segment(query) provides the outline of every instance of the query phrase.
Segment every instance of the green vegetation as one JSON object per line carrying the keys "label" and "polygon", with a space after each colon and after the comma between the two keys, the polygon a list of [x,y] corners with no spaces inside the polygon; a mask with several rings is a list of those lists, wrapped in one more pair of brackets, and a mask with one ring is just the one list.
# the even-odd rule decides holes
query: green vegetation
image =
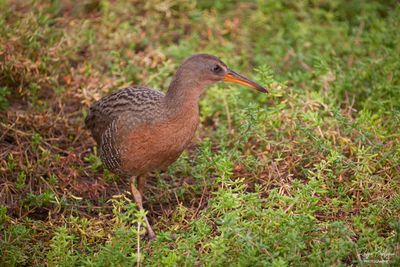
{"label": "green vegetation", "polygon": [[[292,266],[400,265],[400,5],[396,0],[366,1],[325,0],[293,1],[188,1],[184,0],[114,1],[2,1],[0,8],[0,266],[132,266],[138,262],[146,266]],[[165,91],[176,68],[185,57],[198,52],[214,53],[231,66],[269,87],[271,94],[262,95],[236,85],[220,84],[209,89],[201,101],[201,123],[193,146],[166,172],[149,176],[145,207],[158,235],[154,242],[146,241],[142,215],[131,201],[128,182],[104,170],[83,123],[88,106],[103,95],[130,84],[146,84]]]}

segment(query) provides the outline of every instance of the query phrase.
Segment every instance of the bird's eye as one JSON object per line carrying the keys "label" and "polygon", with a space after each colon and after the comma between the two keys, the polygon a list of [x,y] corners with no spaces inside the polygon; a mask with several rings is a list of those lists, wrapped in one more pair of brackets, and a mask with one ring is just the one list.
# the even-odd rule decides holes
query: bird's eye
{"label": "bird's eye", "polygon": [[221,72],[222,70],[222,69],[219,65],[215,65],[212,67],[212,71],[217,74]]}

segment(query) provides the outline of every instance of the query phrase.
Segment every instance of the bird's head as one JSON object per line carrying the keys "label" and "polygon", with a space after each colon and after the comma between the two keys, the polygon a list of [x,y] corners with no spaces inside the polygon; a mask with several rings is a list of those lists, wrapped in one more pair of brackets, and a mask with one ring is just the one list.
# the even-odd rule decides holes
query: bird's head
{"label": "bird's head", "polygon": [[268,93],[267,89],[257,83],[242,75],[234,71],[227,67],[227,65],[218,58],[214,56],[206,54],[196,54],[186,59],[179,68],[177,73],[176,80],[182,83],[186,83],[190,85],[199,85],[198,87],[202,90],[205,86],[221,81],[237,83],[257,90],[264,93]]}

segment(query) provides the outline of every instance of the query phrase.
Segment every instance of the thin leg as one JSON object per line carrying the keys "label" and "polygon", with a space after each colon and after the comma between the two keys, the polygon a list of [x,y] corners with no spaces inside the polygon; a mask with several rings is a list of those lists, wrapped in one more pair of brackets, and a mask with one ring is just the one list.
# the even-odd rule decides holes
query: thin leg
{"label": "thin leg", "polygon": [[138,189],[142,197],[143,197],[144,192],[146,185],[146,177],[144,176],[139,176],[137,177],[138,181]]}
{"label": "thin leg", "polygon": [[[136,189],[135,182],[136,178],[134,177],[132,177],[130,182],[132,194],[135,200],[135,201],[139,207],[140,210],[144,210],[143,207],[142,202],[142,198],[141,194],[137,188]],[[150,239],[155,239],[155,234],[148,221],[146,215],[144,218],[147,228],[148,234]]]}

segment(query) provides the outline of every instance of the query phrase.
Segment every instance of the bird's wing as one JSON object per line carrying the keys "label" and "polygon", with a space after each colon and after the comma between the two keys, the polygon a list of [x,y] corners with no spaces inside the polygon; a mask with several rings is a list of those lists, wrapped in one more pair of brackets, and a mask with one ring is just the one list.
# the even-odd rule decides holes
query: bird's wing
{"label": "bird's wing", "polygon": [[161,92],[144,87],[129,87],[117,91],[103,98],[96,102],[90,107],[88,115],[85,120],[86,127],[91,131],[92,135],[98,144],[101,145],[102,140],[102,136],[112,124],[119,116],[128,112],[132,116],[143,118],[150,115],[151,111],[163,98],[164,94]]}

